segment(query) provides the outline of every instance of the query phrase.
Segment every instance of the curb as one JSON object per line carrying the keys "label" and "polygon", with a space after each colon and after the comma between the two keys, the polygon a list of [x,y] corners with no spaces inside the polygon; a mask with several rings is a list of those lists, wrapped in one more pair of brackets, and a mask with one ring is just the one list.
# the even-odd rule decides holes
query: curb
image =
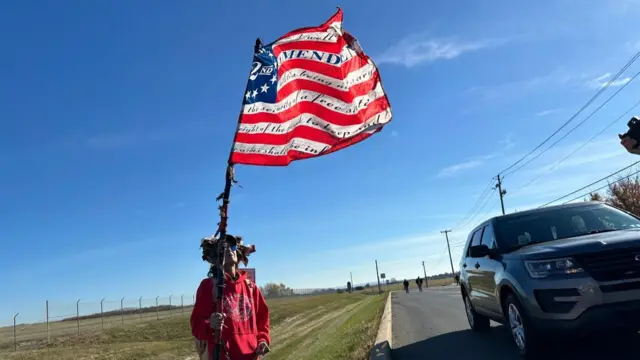
{"label": "curb", "polygon": [[380,323],[380,325],[374,345],[369,353],[369,360],[391,360],[392,334],[392,314],[391,299],[392,291],[388,295]]}

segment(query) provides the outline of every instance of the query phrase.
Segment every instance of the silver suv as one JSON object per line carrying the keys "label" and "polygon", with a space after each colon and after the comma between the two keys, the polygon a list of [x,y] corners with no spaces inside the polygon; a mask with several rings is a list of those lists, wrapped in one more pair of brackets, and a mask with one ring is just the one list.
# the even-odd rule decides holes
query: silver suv
{"label": "silver suv", "polygon": [[640,218],[610,206],[596,202],[583,202],[520,212],[492,218],[479,225],[470,233],[460,264],[460,288],[470,326],[474,331],[488,330],[492,320],[509,326],[515,343],[521,355],[533,359],[540,349],[541,336],[562,333],[583,334],[598,330],[611,330],[619,328],[634,337],[640,329]]}

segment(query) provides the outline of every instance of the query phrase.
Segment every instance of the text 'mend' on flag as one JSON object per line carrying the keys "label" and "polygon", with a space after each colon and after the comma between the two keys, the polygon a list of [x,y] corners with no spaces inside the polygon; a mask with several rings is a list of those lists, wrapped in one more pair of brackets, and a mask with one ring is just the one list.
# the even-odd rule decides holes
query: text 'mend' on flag
{"label": "text 'mend' on flag", "polygon": [[237,132],[235,136],[230,163],[239,164],[273,166],[286,166],[292,161],[328,154],[357,143],[377,132],[392,119],[390,104],[383,89],[377,67],[361,49],[356,39],[342,28],[343,13],[341,9],[322,26],[293,30],[272,43],[259,47],[256,51],[245,94]]}

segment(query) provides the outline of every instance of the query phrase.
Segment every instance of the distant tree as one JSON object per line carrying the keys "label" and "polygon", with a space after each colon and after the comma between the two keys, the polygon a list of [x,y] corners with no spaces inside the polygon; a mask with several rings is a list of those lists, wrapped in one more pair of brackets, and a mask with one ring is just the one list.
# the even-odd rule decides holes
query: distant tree
{"label": "distant tree", "polygon": [[587,198],[586,201],[592,201],[605,202],[605,200],[602,195],[596,192],[594,193],[590,193]]}
{"label": "distant tree", "polygon": [[276,283],[270,282],[261,287],[261,292],[266,296],[289,296],[294,295],[293,289],[289,288],[283,283],[278,284]]}
{"label": "distant tree", "polygon": [[621,177],[617,180],[609,184],[608,188],[605,194],[593,193],[589,194],[586,200],[589,201],[598,201],[603,202],[629,212],[634,214],[640,216],[640,175],[636,175],[632,177]]}

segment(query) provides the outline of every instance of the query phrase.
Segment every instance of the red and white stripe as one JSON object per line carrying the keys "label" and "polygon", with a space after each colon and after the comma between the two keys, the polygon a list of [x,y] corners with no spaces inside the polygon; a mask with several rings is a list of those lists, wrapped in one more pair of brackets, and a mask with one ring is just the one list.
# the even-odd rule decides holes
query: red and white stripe
{"label": "red and white stripe", "polygon": [[[274,166],[286,166],[292,161],[328,154],[357,143],[377,132],[392,119],[390,104],[382,86],[378,70],[374,63],[361,51],[357,52],[347,45],[356,40],[342,28],[342,10],[338,10],[336,14],[324,24],[318,27],[298,29],[288,33],[273,43],[273,51],[278,60],[278,90],[275,104],[260,102],[244,105],[233,147],[231,162],[235,164]],[[320,54],[340,55],[343,61],[336,65],[319,60]],[[306,50],[304,58],[289,58],[286,52]]]}

